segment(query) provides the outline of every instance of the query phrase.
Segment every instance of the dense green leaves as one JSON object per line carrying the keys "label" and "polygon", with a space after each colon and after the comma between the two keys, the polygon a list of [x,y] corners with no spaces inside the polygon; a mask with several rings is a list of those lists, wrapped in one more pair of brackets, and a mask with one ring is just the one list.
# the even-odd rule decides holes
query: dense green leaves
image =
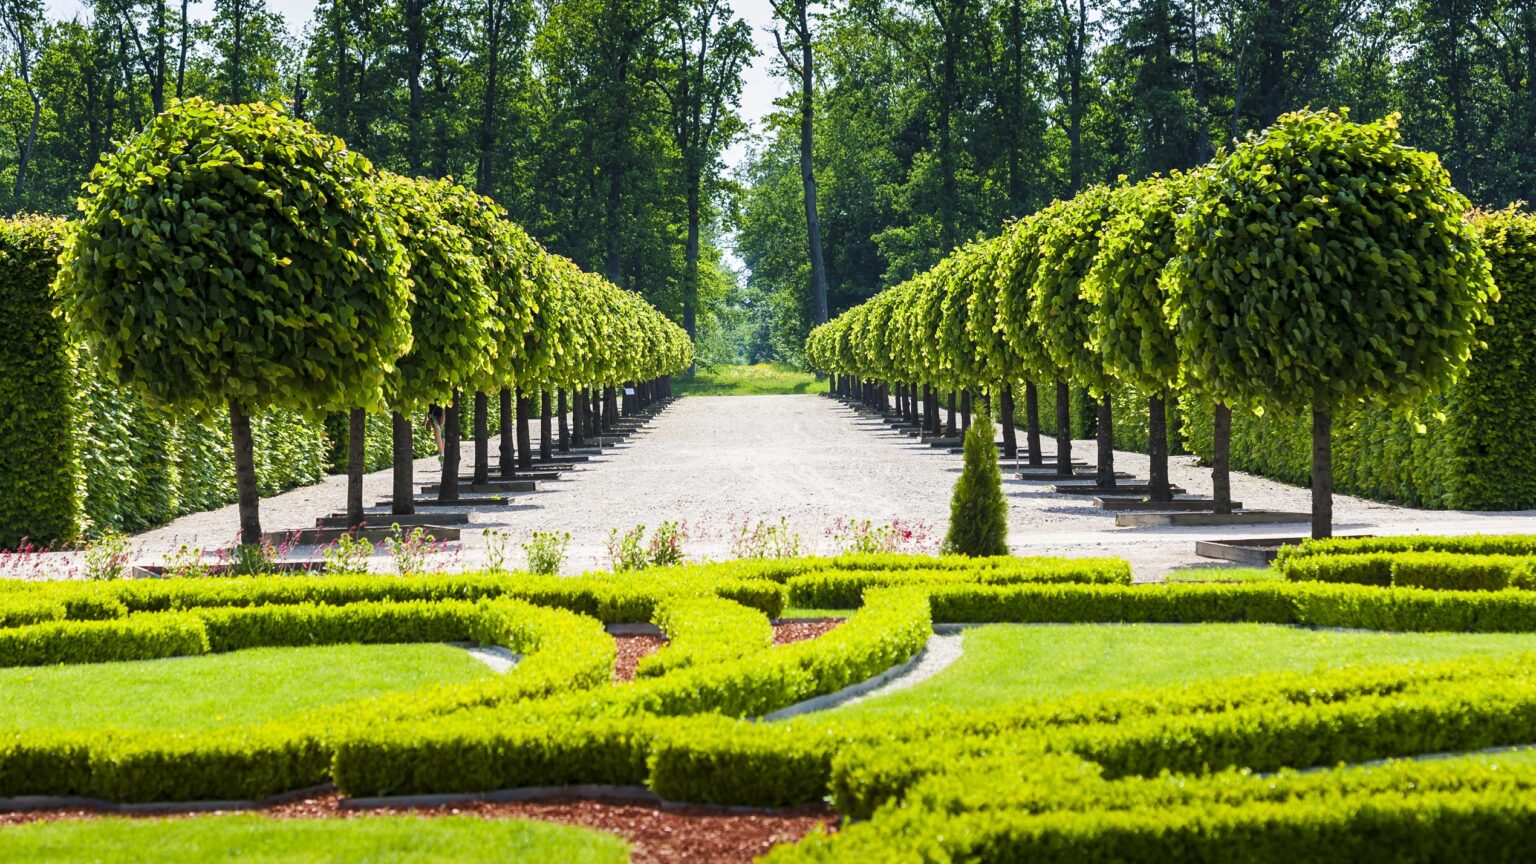
{"label": "dense green leaves", "polygon": [[45,544],[55,538],[73,537],[79,527],[82,511],[75,490],[76,440],[68,433],[77,415],[71,345],[62,322],[54,314],[50,291],[65,225],[61,220],[25,217],[0,222],[0,404],[7,406],[0,418],[0,515],[0,549],[12,548],[27,536]]}
{"label": "dense green leaves", "polygon": [[1342,407],[1362,401],[1386,404],[1415,404],[1448,386],[1472,352],[1475,329],[1496,292],[1463,199],[1434,155],[1402,147],[1395,118],[1368,124],[1351,123],[1343,113],[1297,113],[1284,116],[1266,132],[1241,144],[1196,178],[1190,205],[1179,226],[1179,255],[1167,275],[1186,373],[1196,387],[1235,405],[1289,409]]}
{"label": "dense green leaves", "polygon": [[1174,330],[1166,314],[1166,298],[1161,282],[1162,272],[1175,253],[1176,221],[1189,180],[1186,175],[1176,174],[1167,178],[1155,177],[1119,191],[1117,212],[1105,224],[1099,243],[1100,252],[1084,280],[1081,294],[1090,307],[1090,348],[1116,380],[1153,395],[1170,393],[1178,381],[1180,369]]}
{"label": "dense green leaves", "polygon": [[86,188],[81,220],[68,242],[59,282],[66,310],[106,369],[156,401],[205,409],[237,400],[249,408],[273,406],[319,409],[380,405],[387,371],[410,342],[403,251],[365,179],[371,170],[367,160],[272,105],[222,106],[191,98],[155,118],[141,134],[104,158]]}

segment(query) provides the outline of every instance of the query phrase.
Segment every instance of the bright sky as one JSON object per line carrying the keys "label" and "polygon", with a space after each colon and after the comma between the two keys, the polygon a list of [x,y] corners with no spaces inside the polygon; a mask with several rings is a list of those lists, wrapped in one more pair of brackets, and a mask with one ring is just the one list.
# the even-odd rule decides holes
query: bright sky
{"label": "bright sky", "polygon": [[[777,58],[772,37],[767,28],[774,22],[769,0],[736,0],[734,5],[737,13],[751,25],[760,54],[745,75],[741,112],[754,129],[759,128],[759,121],[774,108],[773,102],[786,88],[786,81],[771,76],[771,70]],[[315,8],[314,0],[267,0],[268,7],[283,15],[296,40],[312,16]],[[85,4],[79,0],[46,0],[48,10],[54,17],[65,18],[85,14]],[[206,18],[211,14],[212,0],[193,0],[190,13],[194,19]],[[734,168],[744,160],[746,149],[744,143],[738,143],[727,155],[728,163]]]}

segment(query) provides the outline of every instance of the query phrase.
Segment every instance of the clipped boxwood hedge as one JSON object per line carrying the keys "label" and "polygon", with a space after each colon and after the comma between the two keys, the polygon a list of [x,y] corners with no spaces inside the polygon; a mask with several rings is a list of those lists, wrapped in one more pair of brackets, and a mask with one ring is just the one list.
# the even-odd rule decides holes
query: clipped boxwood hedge
{"label": "clipped boxwood hedge", "polygon": [[74,538],[83,519],[77,489],[77,440],[65,431],[76,427],[76,407],[73,363],[63,321],[55,316],[51,288],[63,242],[64,220],[24,216],[0,221],[0,403],[6,407],[0,414],[0,549],[15,548],[25,537],[44,544],[54,540]]}

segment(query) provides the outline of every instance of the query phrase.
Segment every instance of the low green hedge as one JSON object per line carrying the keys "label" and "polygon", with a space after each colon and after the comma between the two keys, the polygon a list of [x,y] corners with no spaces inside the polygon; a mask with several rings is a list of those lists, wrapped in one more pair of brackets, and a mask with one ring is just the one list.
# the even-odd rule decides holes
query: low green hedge
{"label": "low green hedge", "polygon": [[872,587],[903,585],[932,585],[975,584],[1000,585],[1031,583],[1131,584],[1132,575],[1129,563],[1117,558],[1018,558],[992,562],[989,566],[975,568],[896,569],[874,568],[858,570],[822,569],[795,576],[787,581],[789,605],[804,608],[853,608],[860,605],[865,590]]}
{"label": "low green hedge", "polygon": [[1211,585],[1172,584],[1139,586],[1059,584],[994,586],[972,585],[939,585],[931,588],[932,614],[936,621],[976,623],[1200,623],[1245,622],[1423,632],[1536,632],[1536,594],[1520,591],[1444,591],[1413,588],[1378,588],[1362,585],[1282,582]]}
{"label": "low green hedge", "polygon": [[669,721],[701,714],[746,717],[764,714],[871,677],[914,655],[932,634],[926,599],[919,590],[895,588],[871,591],[866,606],[834,630],[816,640],[776,647],[732,662],[683,669],[625,686],[569,695],[507,711],[467,711],[430,721],[369,726],[337,744],[335,782],[350,795],[414,794],[570,783],[642,783],[659,762],[651,744]]}
{"label": "low green hedge", "polygon": [[1497,591],[1513,588],[1528,589],[1536,586],[1536,555],[1462,554],[1451,552],[1370,552],[1361,554],[1316,555],[1290,558],[1282,566],[1282,572],[1288,580],[1299,582],[1324,582],[1466,591]]}
{"label": "low green hedge", "polygon": [[768,618],[760,612],[722,598],[685,596],[665,598],[657,604],[652,620],[667,636],[669,643],[655,653],[642,658],[636,668],[636,677],[654,677],[683,668],[733,660],[765,650],[774,644],[774,629]]}
{"label": "low green hedge", "polygon": [[127,580],[93,583],[67,582],[34,582],[0,592],[0,623],[9,619],[11,609],[35,609],[39,602],[63,602],[69,619],[106,618],[127,614],[182,609],[306,604],[341,605],[372,601],[436,601],[510,597],[562,608],[609,622],[645,622],[651,619],[657,598],[672,595],[718,595],[776,618],[782,612],[786,590],[772,581],[760,579],[715,579],[678,569],[639,581],[602,573],[570,578],[514,573],[474,573],[400,577],[368,574],[299,578],[291,576]]}
{"label": "low green hedge", "polygon": [[[314,644],[316,626],[330,637],[343,637],[347,628],[384,623],[412,641],[428,630],[461,626],[470,618],[471,632],[523,655],[522,661],[506,675],[381,696],[258,726],[216,730],[199,734],[107,731],[90,733],[0,732],[0,796],[39,795],[79,795],[128,802],[259,798],[330,781],[336,740],[363,730],[485,706],[517,704],[604,683],[611,677],[615,645],[597,621],[504,598],[473,604],[448,602],[436,613],[425,603],[372,603],[354,611],[344,607],[266,607],[136,615],[117,621],[36,625],[40,627],[98,628],[102,632],[144,622],[179,623],[208,647],[201,615],[246,616],[259,623],[253,630],[233,632],[264,642],[280,619],[297,644]],[[34,628],[17,628],[4,635],[15,635]],[[180,653],[199,653],[189,644]]]}
{"label": "low green hedge", "polygon": [[1473,555],[1536,555],[1536,535],[1476,535],[1459,536],[1418,535],[1378,537],[1305,539],[1299,544],[1281,546],[1276,561],[1276,567],[1283,570],[1299,559],[1320,556],[1413,552],[1443,552]]}
{"label": "low green hedge", "polygon": [[12,667],[154,659],[208,653],[211,643],[202,621],[197,616],[181,613],[138,616],[108,621],[54,621],[0,630],[0,666]]}

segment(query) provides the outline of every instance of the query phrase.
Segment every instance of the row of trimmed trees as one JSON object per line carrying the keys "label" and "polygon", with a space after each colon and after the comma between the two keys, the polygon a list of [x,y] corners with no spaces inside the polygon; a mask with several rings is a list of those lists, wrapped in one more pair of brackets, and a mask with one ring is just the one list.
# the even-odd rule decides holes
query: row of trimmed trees
{"label": "row of trimmed trees", "polygon": [[364,157],[274,105],[229,106],[192,99],[174,105],[95,167],[81,200],[82,218],[66,243],[57,284],[66,314],[90,352],[117,380],[156,402],[190,412],[227,412],[231,428],[242,545],[260,543],[259,497],[252,457],[250,413],[279,405],[314,413],[351,413],[348,508],[353,525],[362,521],[362,431],[367,411],[389,411],[394,417],[395,513],[413,512],[412,421],[430,404],[447,405],[442,496],[457,498],[460,393],[476,393],[476,478],[487,474],[487,394],[501,394],[503,473],[513,471],[510,423],[516,407],[526,436],[527,392],[574,394],[576,435],[593,434],[592,419],[614,416],[614,385],[657,380],[692,363],[692,344],[683,331],[641,299],[547,252],[510,221],[496,202],[447,180],[411,179],[375,170]]}
{"label": "row of trimmed trees", "polygon": [[1011,389],[1017,381],[1056,383],[1058,471],[1071,474],[1069,387],[1084,387],[1099,399],[1098,483],[1114,487],[1111,389],[1128,386],[1149,397],[1152,498],[1170,501],[1164,404],[1176,393],[1194,392],[1216,406],[1215,492],[1217,512],[1230,512],[1226,438],[1231,410],[1311,412],[1313,420],[1313,535],[1328,536],[1332,529],[1331,423],[1335,411],[1359,404],[1418,405],[1452,383],[1472,352],[1476,330],[1497,295],[1467,200],[1453,188],[1436,155],[1401,146],[1395,116],[1368,125],[1349,121],[1346,111],[1290,113],[1194,172],[1089,189],[1010,225],[1001,236],[965,246],[925,273],[880,294],[810,333],[806,355],[819,370],[894,389],[900,410],[916,417],[916,401],[948,388],[997,392],[1011,421]]}

